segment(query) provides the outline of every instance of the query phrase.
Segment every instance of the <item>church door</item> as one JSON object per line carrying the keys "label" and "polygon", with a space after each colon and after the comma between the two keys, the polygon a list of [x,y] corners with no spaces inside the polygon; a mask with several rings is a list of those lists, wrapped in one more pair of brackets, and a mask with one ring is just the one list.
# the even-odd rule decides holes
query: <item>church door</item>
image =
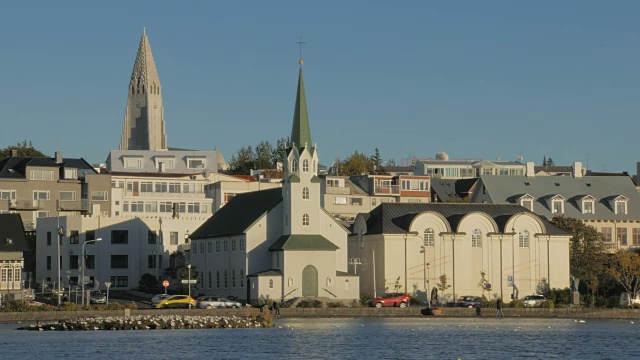
{"label": "church door", "polygon": [[302,296],[318,296],[318,273],[316,267],[309,265],[304,268],[302,276]]}

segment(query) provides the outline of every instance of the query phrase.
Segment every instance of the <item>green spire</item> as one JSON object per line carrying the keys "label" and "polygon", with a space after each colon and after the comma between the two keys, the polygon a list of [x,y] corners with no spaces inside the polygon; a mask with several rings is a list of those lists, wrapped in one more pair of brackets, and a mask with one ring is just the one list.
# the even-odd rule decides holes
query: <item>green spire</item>
{"label": "green spire", "polygon": [[303,146],[312,147],[311,136],[307,108],[302,69],[300,67],[299,75],[299,79],[294,114],[292,131],[291,136],[291,140],[299,150]]}

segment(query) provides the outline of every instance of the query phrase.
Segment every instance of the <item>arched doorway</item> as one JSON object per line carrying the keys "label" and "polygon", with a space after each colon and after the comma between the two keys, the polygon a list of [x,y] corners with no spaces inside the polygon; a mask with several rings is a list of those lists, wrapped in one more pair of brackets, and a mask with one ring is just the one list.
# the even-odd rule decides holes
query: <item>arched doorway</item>
{"label": "arched doorway", "polygon": [[318,296],[318,273],[316,267],[309,265],[304,268],[302,275],[302,296]]}

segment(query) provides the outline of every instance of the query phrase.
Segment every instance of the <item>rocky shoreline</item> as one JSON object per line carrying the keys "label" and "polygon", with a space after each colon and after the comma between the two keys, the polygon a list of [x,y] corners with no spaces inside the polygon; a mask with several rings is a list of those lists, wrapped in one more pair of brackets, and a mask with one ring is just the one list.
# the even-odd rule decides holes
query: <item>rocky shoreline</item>
{"label": "rocky shoreline", "polygon": [[209,329],[232,328],[261,328],[272,327],[273,323],[268,317],[258,316],[243,317],[237,316],[196,316],[174,315],[161,315],[142,315],[126,317],[125,316],[109,317],[83,317],[72,320],[63,320],[52,322],[37,322],[28,326],[18,328],[18,330],[39,331],[85,331],[89,330],[93,331],[102,330],[149,330],[172,329]]}

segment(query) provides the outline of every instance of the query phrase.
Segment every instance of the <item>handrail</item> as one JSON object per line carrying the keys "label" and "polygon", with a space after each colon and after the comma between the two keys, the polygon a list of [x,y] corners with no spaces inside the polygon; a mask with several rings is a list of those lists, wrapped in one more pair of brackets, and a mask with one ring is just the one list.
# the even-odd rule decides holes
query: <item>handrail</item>
{"label": "handrail", "polygon": [[296,288],[294,289],[288,293],[283,296],[283,299],[287,297],[289,295],[299,289]]}
{"label": "handrail", "polygon": [[322,289],[327,292],[333,296],[334,297],[336,298],[339,297],[330,291],[324,288]]}

